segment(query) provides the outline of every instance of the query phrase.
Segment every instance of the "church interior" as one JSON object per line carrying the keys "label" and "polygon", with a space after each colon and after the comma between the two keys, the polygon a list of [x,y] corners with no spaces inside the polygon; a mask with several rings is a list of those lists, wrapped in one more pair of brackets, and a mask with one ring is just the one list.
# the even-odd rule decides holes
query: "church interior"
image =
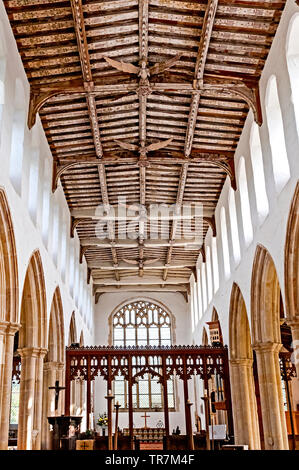
{"label": "church interior", "polygon": [[3,0],[0,4],[0,450],[299,450],[299,0]]}

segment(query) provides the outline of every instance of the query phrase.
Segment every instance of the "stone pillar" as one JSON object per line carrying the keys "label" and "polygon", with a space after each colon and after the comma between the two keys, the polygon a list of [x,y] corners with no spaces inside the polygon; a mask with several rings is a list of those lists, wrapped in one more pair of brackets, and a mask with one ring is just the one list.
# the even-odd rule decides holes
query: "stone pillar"
{"label": "stone pillar", "polygon": [[238,445],[247,444],[251,450],[255,450],[260,449],[260,437],[258,421],[257,409],[254,386],[253,371],[252,367],[253,363],[253,359],[234,359],[230,361],[230,373],[232,400],[232,403],[234,426],[235,443]]}
{"label": "stone pillar", "polygon": [[42,402],[43,357],[46,353],[46,349],[30,347],[21,349],[18,351],[21,357],[20,403],[19,410],[18,441],[18,450],[25,450],[40,449],[41,422]]}
{"label": "stone pillar", "polygon": [[36,361],[35,380],[35,395],[34,408],[33,435],[34,439],[32,445],[32,450],[40,450],[41,446],[42,415],[43,391],[43,371],[44,357],[47,353],[47,349],[39,348],[37,355]]}
{"label": "stone pillar", "polygon": [[291,321],[287,321],[287,322],[291,329],[293,342],[292,343],[293,349],[294,351],[292,355],[292,362],[295,364],[297,376],[296,380],[299,382],[299,319],[297,319],[297,321],[293,320]]}
{"label": "stone pillar", "polygon": [[55,416],[55,390],[49,390],[49,386],[50,387],[55,385],[57,366],[57,362],[45,362],[43,368],[43,410],[42,431],[42,435],[41,448],[49,450],[51,449],[51,441],[50,426],[47,419],[48,416]]}
{"label": "stone pillar", "polygon": [[14,336],[20,325],[4,321],[0,321],[0,326],[0,450],[5,450],[8,446],[8,437],[10,413],[11,390],[12,374],[13,361],[14,345]]}
{"label": "stone pillar", "polygon": [[266,450],[285,450],[289,449],[285,415],[283,401],[279,360],[279,352],[282,346],[280,343],[267,342],[263,343],[258,343],[252,346],[256,353],[257,365],[260,394],[265,447]]}

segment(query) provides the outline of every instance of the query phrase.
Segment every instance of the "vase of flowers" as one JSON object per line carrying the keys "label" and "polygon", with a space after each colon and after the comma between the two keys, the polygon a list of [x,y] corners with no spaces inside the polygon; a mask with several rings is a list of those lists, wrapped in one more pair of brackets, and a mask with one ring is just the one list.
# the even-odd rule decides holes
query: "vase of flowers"
{"label": "vase of flowers", "polygon": [[105,436],[105,431],[108,425],[108,418],[106,413],[102,413],[101,415],[100,413],[97,421],[97,425],[101,428],[102,432],[102,436]]}

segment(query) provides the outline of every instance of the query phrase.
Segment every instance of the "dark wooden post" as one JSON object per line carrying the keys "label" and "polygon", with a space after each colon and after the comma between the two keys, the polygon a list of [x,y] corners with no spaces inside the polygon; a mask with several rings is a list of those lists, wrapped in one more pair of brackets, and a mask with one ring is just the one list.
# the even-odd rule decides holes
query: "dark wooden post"
{"label": "dark wooden post", "polygon": [[87,429],[90,429],[90,423],[91,403],[91,359],[89,355],[87,355],[87,400],[86,411],[87,409],[86,423]]}
{"label": "dark wooden post", "polygon": [[112,429],[112,401],[114,398],[114,397],[111,390],[109,388],[107,396],[105,397],[107,400],[107,405],[108,411],[107,416],[108,414],[108,450],[113,450],[113,446]]}
{"label": "dark wooden post", "polygon": [[129,426],[130,444],[132,451],[134,448],[134,444],[133,425],[133,399],[132,388],[133,384],[132,379],[132,357],[130,354],[128,357],[128,395],[129,415]]}
{"label": "dark wooden post", "polygon": [[188,450],[194,450],[190,447],[192,447],[193,435],[192,428],[192,424],[190,412],[190,408],[188,404],[189,402],[188,387],[187,370],[186,357],[184,354],[183,359],[183,369],[184,371],[183,376],[184,392],[185,412],[186,434],[188,437],[189,445],[190,449]]}
{"label": "dark wooden post", "polygon": [[201,397],[204,402],[205,415],[206,427],[206,450],[210,450],[211,446],[210,444],[209,429],[209,425],[206,423],[209,423],[210,420],[209,399],[207,395],[207,391],[205,389],[204,393],[204,397]]}
{"label": "dark wooden post", "polygon": [[189,447],[190,450],[194,450],[194,441],[192,427],[191,410],[191,406],[194,405],[190,402],[189,398],[187,401],[188,417],[190,432],[188,433]]}
{"label": "dark wooden post", "polygon": [[119,409],[121,406],[118,401],[117,401],[115,405],[115,427],[114,444],[114,450],[117,450],[118,446],[118,425]]}
{"label": "dark wooden post", "polygon": [[70,376],[70,354],[67,350],[66,352],[65,381],[65,415],[68,416],[70,415],[70,381],[71,383]]}
{"label": "dark wooden post", "polygon": [[162,357],[162,378],[163,394],[164,414],[165,428],[166,436],[169,436],[169,418],[168,397],[167,383],[166,372],[166,359],[164,355]]}
{"label": "dark wooden post", "polygon": [[112,392],[112,387],[111,366],[111,357],[112,356],[108,355],[107,360],[108,365],[107,384],[107,396],[105,397],[107,400],[107,406],[108,428],[108,450],[113,450],[112,435],[112,399],[114,398]]}

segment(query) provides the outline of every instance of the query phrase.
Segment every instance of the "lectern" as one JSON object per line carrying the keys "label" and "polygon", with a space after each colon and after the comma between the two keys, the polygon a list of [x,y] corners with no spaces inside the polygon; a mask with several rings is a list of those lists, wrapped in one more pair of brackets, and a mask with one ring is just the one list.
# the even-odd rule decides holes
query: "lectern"
{"label": "lectern", "polygon": [[48,417],[49,424],[53,426],[53,433],[52,450],[61,450],[61,441],[64,437],[64,439],[71,439],[70,427],[73,426],[76,434],[79,432],[82,418],[81,416],[68,416],[63,415],[59,416],[54,416]]}

